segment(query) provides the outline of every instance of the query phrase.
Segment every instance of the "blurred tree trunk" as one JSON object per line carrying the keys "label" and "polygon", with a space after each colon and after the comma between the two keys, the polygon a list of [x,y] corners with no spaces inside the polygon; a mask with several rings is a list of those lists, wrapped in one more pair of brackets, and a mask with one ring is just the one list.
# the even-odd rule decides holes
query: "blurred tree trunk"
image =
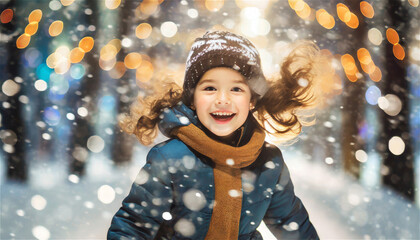
{"label": "blurred tree trunk", "polygon": [[[136,98],[132,98],[138,91],[135,80],[135,71],[134,73],[134,77],[131,76],[134,70],[125,72],[124,76],[117,80],[116,85],[116,90],[115,94],[116,98],[116,110],[118,115],[122,113],[128,113],[130,104]],[[130,161],[132,157],[134,143],[137,142],[135,138],[121,131],[121,129],[117,122],[114,129],[114,138],[112,142],[112,158],[115,163],[122,163]],[[124,1],[121,7],[121,16],[119,24],[119,35],[122,39],[126,36],[131,36],[135,31],[136,23],[136,19],[132,19],[135,15],[133,10],[139,5],[139,2],[133,1]],[[133,45],[137,52],[140,48],[139,39],[132,37]],[[120,54],[124,57],[128,54],[127,48],[123,47]]]}
{"label": "blurred tree trunk", "polygon": [[[7,163],[7,180],[26,181],[28,177],[27,163],[25,162],[26,152],[26,136],[23,111],[24,104],[19,101],[19,99],[22,95],[24,83],[17,83],[20,87],[19,92],[12,96],[7,96],[2,92],[0,92],[0,98],[3,105],[1,108],[2,125],[0,125],[2,131],[0,135],[4,144],[9,144],[2,147]],[[1,85],[8,80],[15,80],[16,77],[20,76],[20,69],[21,71],[20,61],[22,50],[17,49],[16,45],[16,41],[20,34],[19,24],[24,20],[16,10],[19,10],[19,6],[13,0],[6,4],[1,6],[1,9],[11,8],[14,12],[14,16],[11,22],[5,24],[1,24],[1,33],[11,37],[5,44],[5,48],[1,49],[2,55],[6,59],[4,63],[1,64],[2,68],[0,73]],[[4,103],[9,103],[10,107],[5,107]]]}
{"label": "blurred tree trunk", "polygon": [[[355,152],[359,149],[363,149],[363,143],[359,137],[359,128],[363,122],[365,109],[364,108],[365,101],[364,94],[366,89],[365,82],[363,78],[358,79],[356,82],[352,82],[347,79],[344,79],[342,126],[342,155],[344,170],[358,178],[360,174],[360,162],[355,157]],[[347,47],[346,52],[355,58],[358,69],[362,72],[361,67],[358,63],[357,58],[357,50],[365,46],[364,40],[366,37],[366,27],[363,18],[364,18],[360,13],[360,1],[349,1],[345,3],[353,13],[356,14],[359,19],[359,25],[355,30],[348,27],[342,32],[342,36],[346,36],[344,42],[345,40]]]}
{"label": "blurred tree trunk", "polygon": [[[406,56],[402,61],[394,57],[392,45],[386,42],[385,54],[386,64],[385,62],[386,69],[383,87],[383,95],[390,94],[396,95],[402,101],[402,108],[400,113],[395,116],[391,116],[383,112],[382,123],[384,127],[379,141],[383,148],[383,156],[385,169],[383,179],[384,184],[389,186],[412,200],[414,199],[414,159],[410,134],[409,123],[410,119],[409,104],[409,85],[407,79],[407,65],[408,57]],[[408,10],[406,8],[407,3],[391,0],[386,5],[388,16],[385,20],[386,25],[394,29],[399,33],[401,46],[403,46],[407,54],[408,50],[407,34],[409,34],[409,22],[410,18]],[[388,144],[389,140],[394,136],[401,137],[405,144],[405,151],[400,155],[395,155],[391,153]]]}
{"label": "blurred tree trunk", "polygon": [[[70,153],[70,172],[79,175],[83,175],[85,172],[85,163],[87,160],[90,152],[87,148],[87,139],[94,134],[94,123],[92,123],[92,118],[97,108],[95,99],[97,98],[98,91],[100,84],[100,77],[98,64],[98,60],[95,56],[98,51],[94,51],[99,48],[98,43],[96,40],[96,31],[91,35],[95,40],[95,45],[91,52],[87,53],[84,58],[87,66],[86,74],[81,80],[79,89],[76,93],[72,106],[74,106],[75,118],[72,134],[72,138],[69,143]],[[87,26],[92,25],[97,28],[99,12],[99,8],[97,4],[102,4],[97,1],[87,1],[83,1],[86,7],[92,10],[92,14],[87,16],[86,23]],[[82,106],[88,108],[88,116],[82,117],[77,114],[77,109]]]}

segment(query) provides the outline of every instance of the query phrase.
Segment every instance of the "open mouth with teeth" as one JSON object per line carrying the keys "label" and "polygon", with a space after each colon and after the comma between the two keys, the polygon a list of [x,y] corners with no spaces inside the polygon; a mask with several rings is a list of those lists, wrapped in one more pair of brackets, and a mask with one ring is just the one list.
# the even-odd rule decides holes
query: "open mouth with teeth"
{"label": "open mouth with teeth", "polygon": [[218,122],[224,123],[229,121],[236,115],[235,113],[219,112],[213,112],[215,113],[210,113],[211,116]]}

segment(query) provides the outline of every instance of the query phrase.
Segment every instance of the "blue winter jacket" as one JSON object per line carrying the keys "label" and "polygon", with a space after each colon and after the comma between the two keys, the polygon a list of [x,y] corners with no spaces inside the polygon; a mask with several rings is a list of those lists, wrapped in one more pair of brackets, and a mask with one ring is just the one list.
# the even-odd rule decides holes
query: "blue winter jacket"
{"label": "blue winter jacket", "polygon": [[[130,193],[123,201],[122,206],[113,218],[108,233],[108,239],[204,239],[208,230],[212,213],[212,205],[215,199],[214,188],[213,165],[211,159],[195,151],[177,139],[171,139],[153,147],[147,155],[146,164],[141,170],[132,186]],[[317,234],[300,199],[295,196],[288,169],[285,164],[280,150],[273,145],[266,143],[256,161],[249,166],[242,169],[242,182],[243,196],[239,232],[239,239],[263,239],[256,229],[263,220],[272,233],[279,239],[318,239]],[[158,128],[167,136],[172,128],[191,124],[200,125],[193,111],[184,105],[178,105],[172,109],[164,111],[164,117]],[[244,133],[238,143],[244,143],[252,132],[251,124],[249,118],[241,129]]]}

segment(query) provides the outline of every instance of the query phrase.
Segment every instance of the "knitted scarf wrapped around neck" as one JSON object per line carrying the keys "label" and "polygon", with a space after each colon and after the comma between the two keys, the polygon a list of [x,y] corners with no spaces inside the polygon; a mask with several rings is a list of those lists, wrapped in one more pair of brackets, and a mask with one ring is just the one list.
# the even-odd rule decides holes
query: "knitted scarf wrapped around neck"
{"label": "knitted scarf wrapped around neck", "polygon": [[265,137],[265,133],[257,127],[252,134],[251,138],[245,145],[238,147],[231,146],[217,141],[209,137],[199,128],[192,124],[174,129],[172,133],[187,145],[191,147],[200,153],[210,158],[216,164],[213,169],[215,190],[215,203],[213,209],[210,225],[205,240],[214,240],[225,239],[234,240],[238,239],[240,218],[242,205],[242,191],[241,168],[248,166],[254,162],[260,154]]}

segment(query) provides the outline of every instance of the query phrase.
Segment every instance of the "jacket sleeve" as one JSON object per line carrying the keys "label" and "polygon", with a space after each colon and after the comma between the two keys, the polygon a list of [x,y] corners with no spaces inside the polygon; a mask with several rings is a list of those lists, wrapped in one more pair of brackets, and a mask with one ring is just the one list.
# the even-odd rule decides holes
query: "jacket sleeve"
{"label": "jacket sleeve", "polygon": [[273,195],[268,209],[264,217],[264,221],[270,231],[279,239],[319,239],[316,231],[309,219],[307,211],[299,198],[295,196],[293,184],[291,180],[289,171],[280,154],[281,162],[280,163],[282,171],[275,188],[273,191]]}
{"label": "jacket sleeve", "polygon": [[107,236],[108,239],[153,239],[158,231],[163,221],[162,213],[170,211],[172,200],[172,194],[171,181],[166,162],[156,146],[150,150],[147,157],[145,166],[140,171],[132,186],[130,193],[122,202],[122,206],[117,212],[113,218]]}

